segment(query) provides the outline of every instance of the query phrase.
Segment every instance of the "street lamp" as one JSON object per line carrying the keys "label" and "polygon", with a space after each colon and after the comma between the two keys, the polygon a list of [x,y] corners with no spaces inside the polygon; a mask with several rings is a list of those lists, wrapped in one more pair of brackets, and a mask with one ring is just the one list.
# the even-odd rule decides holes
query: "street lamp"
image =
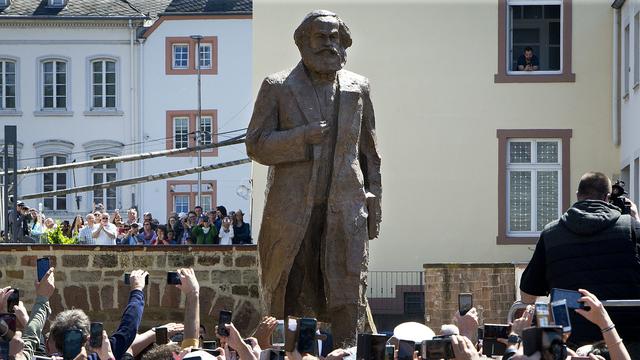
{"label": "street lamp", "polygon": [[[198,98],[197,102],[198,106],[198,110],[196,130],[196,145],[199,147],[201,144],[202,129],[201,118],[201,63],[200,44],[203,37],[202,35],[192,35],[189,37],[197,42],[196,51],[197,81],[198,92],[197,90]],[[202,207],[202,196],[201,192],[202,182],[202,172],[198,172],[197,177],[197,185],[198,189],[197,196],[197,205]],[[202,154],[200,148],[198,151],[198,167],[202,167]]]}

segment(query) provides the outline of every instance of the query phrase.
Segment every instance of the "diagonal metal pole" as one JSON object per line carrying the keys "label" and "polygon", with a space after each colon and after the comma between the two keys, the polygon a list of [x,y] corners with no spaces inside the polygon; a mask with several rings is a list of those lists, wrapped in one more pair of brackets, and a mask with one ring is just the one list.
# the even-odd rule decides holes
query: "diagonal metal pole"
{"label": "diagonal metal pole", "polygon": [[[204,150],[244,143],[243,134],[221,142],[193,147],[158,151],[104,158],[102,159],[84,161],[80,162],[49,166],[44,167],[28,168],[21,169],[17,171],[17,175],[22,175],[36,173],[65,170],[100,165],[134,161],[191,152],[199,150]],[[4,172],[0,172],[0,175],[4,175]]]}
{"label": "diagonal metal pole", "polygon": [[54,191],[30,194],[24,195],[19,198],[22,200],[36,199],[44,197],[60,196],[76,192],[82,192],[123,186],[160,180],[192,174],[207,171],[219,169],[232,166],[235,166],[252,162],[247,158],[216,164],[208,165],[186,169],[173,171],[165,173],[149,175],[133,178],[115,181],[83,186]]}

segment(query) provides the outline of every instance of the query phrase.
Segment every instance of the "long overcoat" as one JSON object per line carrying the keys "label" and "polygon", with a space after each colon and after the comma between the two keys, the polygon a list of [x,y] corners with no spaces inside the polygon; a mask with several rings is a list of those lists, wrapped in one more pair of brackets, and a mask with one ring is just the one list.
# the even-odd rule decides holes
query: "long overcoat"
{"label": "long overcoat", "polygon": [[[246,138],[247,152],[252,159],[269,167],[265,205],[258,243],[260,262],[263,306],[275,317],[283,316],[285,294],[289,273],[306,231],[314,201],[319,163],[313,159],[318,158],[320,146],[306,144],[304,137],[305,125],[322,120],[318,100],[302,61],[295,68],[268,76],[263,82],[257,97]],[[367,223],[370,211],[375,218],[375,225],[379,224],[381,217],[380,203],[381,193],[380,156],[377,149],[374,113],[369,94],[368,79],[343,69],[337,75],[339,86],[339,109],[337,119],[337,136],[330,189],[327,200],[327,217],[323,252],[321,259],[327,308],[357,304],[362,299],[361,276],[366,276],[369,233]],[[377,196],[375,209],[367,209],[366,192]]]}

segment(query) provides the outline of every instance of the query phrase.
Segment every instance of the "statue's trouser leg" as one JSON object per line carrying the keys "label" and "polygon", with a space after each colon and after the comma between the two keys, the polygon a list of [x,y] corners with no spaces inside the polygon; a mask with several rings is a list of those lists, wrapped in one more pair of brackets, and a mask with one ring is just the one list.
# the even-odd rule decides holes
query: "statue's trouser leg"
{"label": "statue's trouser leg", "polygon": [[285,315],[314,317],[318,317],[325,313],[326,301],[326,297],[324,291],[324,282],[321,267],[321,240],[325,230],[326,209],[326,205],[320,205],[313,208],[308,227],[300,248],[296,256],[290,272],[286,289],[285,302]]}

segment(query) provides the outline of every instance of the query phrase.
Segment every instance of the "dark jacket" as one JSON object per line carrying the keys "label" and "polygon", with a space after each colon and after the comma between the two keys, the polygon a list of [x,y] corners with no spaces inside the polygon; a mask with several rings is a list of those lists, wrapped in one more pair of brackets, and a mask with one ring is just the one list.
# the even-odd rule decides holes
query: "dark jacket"
{"label": "dark jacket", "polygon": [[[547,225],[541,234],[533,256],[522,277],[520,289],[528,294],[542,296],[547,295],[553,287],[572,290],[586,289],[592,292],[601,300],[628,299],[640,299],[640,263],[637,237],[640,232],[640,224],[629,216],[621,214],[618,208],[604,201],[586,200],[575,203],[560,219]],[[631,341],[640,340],[640,308],[607,308],[623,339]],[[570,310],[573,331],[569,342],[576,344],[588,343],[603,339],[599,329],[581,316]]]}
{"label": "dark jacket", "polygon": [[[109,338],[112,352],[116,360],[120,360],[131,345],[135,339],[142,318],[144,307],[144,293],[139,290],[130,291],[129,302],[123,314],[120,324],[115,333],[112,334]],[[88,356],[88,360],[97,360],[98,358],[97,354],[93,353]]]}

